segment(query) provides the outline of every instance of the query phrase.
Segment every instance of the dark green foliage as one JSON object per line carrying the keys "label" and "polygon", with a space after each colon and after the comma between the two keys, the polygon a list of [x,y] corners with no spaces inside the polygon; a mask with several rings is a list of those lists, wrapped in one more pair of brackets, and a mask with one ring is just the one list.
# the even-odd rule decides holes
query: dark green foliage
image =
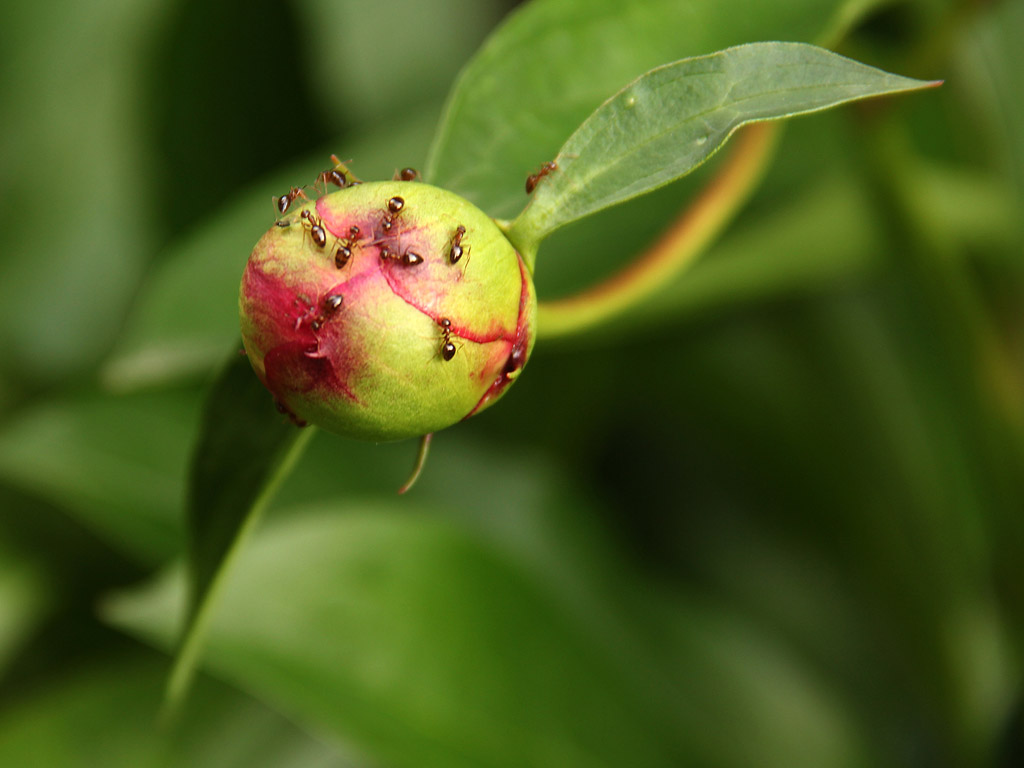
{"label": "dark green foliage", "polygon": [[[646,0],[641,2],[547,0],[525,4],[494,30],[443,111],[444,90],[508,5],[440,0],[386,4],[245,5],[237,25],[190,2],[103,2],[37,8],[10,2],[0,12],[0,182],[7,220],[0,242],[0,765],[221,766],[1015,766],[1021,762],[1024,617],[1024,118],[1021,3]],[[273,219],[270,196],[311,180],[334,151],[369,179],[412,164],[497,215],[514,216],[527,200],[522,184],[605,98],[656,64],[758,40],[811,41],[892,73],[947,81],[942,88],[800,118],[788,124],[763,184],[724,236],[688,271],[636,309],[590,332],[540,343],[513,393],[489,411],[435,437],[424,475],[407,497],[394,496],[415,456],[416,444],[363,445],[316,432],[248,543],[231,556],[199,655],[201,670],[170,731],[155,726],[185,612],[188,509],[202,524],[222,524],[214,499],[234,488],[234,529],[244,522],[297,432],[277,412],[241,358],[213,385],[237,336],[237,282],[250,247]],[[541,247],[535,283],[542,300],[578,291],[626,264],[676,218],[728,154],[729,146],[686,179],[564,227]],[[203,418],[253,412],[216,451]],[[235,542],[230,529],[202,559],[207,584]],[[272,111],[267,98],[289,76],[294,86]]]}

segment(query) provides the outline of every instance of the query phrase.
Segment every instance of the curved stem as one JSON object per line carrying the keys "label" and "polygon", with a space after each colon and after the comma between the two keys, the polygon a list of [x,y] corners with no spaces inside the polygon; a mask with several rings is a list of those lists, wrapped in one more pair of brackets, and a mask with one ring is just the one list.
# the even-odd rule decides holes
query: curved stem
{"label": "curved stem", "polygon": [[690,264],[722,231],[756,187],[768,165],[780,128],[775,123],[761,123],[742,128],[725,164],[711,182],[666,233],[648,250],[611,278],[579,294],[563,299],[539,303],[537,328],[539,338],[556,337],[584,331],[615,316],[641,301]]}
{"label": "curved stem", "polygon": [[421,437],[417,455],[412,473],[403,485],[398,489],[398,494],[403,494],[410,490],[418,479],[423,469],[428,455],[433,433],[429,433]]}
{"label": "curved stem", "polygon": [[167,727],[174,723],[195,676],[213,613],[226,579],[236,558],[245,545],[272,499],[306,449],[316,429],[310,427],[296,431],[291,443],[283,452],[281,459],[264,483],[262,488],[249,509],[210,581],[195,598],[195,603],[186,609],[182,634],[165,688],[164,697],[159,719]]}

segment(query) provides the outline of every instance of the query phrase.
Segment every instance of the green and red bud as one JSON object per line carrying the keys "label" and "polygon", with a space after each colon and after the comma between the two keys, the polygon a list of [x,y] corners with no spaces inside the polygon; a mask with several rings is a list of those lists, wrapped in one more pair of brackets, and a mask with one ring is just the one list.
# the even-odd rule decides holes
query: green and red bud
{"label": "green and red bud", "polygon": [[398,439],[432,433],[478,412],[498,399],[521,371],[532,349],[537,308],[530,271],[496,224],[480,210],[451,192],[420,183],[403,180],[357,184],[290,208],[298,194],[283,208],[289,212],[262,237],[252,252],[240,286],[240,311],[243,342],[252,367],[282,408],[295,418],[346,436],[376,441]]}

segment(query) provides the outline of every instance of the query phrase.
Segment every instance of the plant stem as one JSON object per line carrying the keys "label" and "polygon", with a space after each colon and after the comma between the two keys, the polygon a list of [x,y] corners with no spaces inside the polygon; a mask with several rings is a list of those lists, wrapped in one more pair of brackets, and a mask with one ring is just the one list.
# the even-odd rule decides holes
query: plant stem
{"label": "plant stem", "polygon": [[223,587],[224,581],[236,557],[250,537],[264,511],[307,447],[316,429],[309,427],[302,430],[296,430],[296,436],[255,500],[223,559],[218,566],[212,580],[203,592],[195,597],[196,602],[186,614],[183,632],[166,685],[160,720],[167,726],[173,723],[193,681],[214,609]]}
{"label": "plant stem", "polygon": [[644,299],[689,265],[718,236],[749,197],[766,170],[780,130],[775,123],[760,123],[741,129],[726,163],[705,189],[664,235],[648,250],[611,278],[579,294],[563,299],[538,303],[538,336],[544,339],[581,332],[608,320]]}
{"label": "plant stem", "polygon": [[433,433],[429,433],[421,437],[418,451],[413,470],[410,476],[397,492],[403,494],[410,490],[418,479],[425,464],[428,455]]}

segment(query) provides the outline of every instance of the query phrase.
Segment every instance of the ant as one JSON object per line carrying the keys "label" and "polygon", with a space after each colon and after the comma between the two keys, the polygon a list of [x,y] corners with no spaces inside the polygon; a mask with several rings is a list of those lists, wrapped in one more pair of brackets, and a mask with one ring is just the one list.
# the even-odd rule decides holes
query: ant
{"label": "ant", "polygon": [[344,298],[342,294],[329,294],[323,298],[323,302],[324,310],[329,314],[333,314],[342,306]]}
{"label": "ant", "polygon": [[419,174],[417,170],[410,167],[406,167],[401,170],[396,172],[393,178],[394,180],[411,181],[418,180]]}
{"label": "ant", "polygon": [[281,215],[285,214],[293,202],[298,198],[308,199],[304,192],[304,188],[291,187],[288,193],[279,197],[274,197],[275,206]]}
{"label": "ant", "polygon": [[360,228],[353,224],[349,229],[348,237],[338,242],[335,252],[335,264],[338,269],[345,267],[349,261],[352,255],[352,248],[355,243],[360,237]]}
{"label": "ant", "polygon": [[[343,294],[329,294],[322,299],[322,312],[314,317],[310,323],[310,327],[314,332],[319,331],[323,324],[329,317],[339,310],[343,303]],[[314,310],[311,306],[307,312],[307,316]],[[302,318],[298,321],[301,325]]]}
{"label": "ant", "polygon": [[338,242],[334,257],[336,269],[341,269],[345,267],[351,258],[352,254],[351,248],[343,243]]}
{"label": "ant", "polygon": [[557,170],[558,166],[556,161],[547,161],[541,165],[540,169],[535,174],[531,174],[527,177],[525,187],[526,193],[529,194],[533,192],[536,186],[542,179],[553,171]]}
{"label": "ant", "polygon": [[394,260],[398,261],[404,266],[415,266],[423,263],[424,259],[421,255],[411,250],[407,250],[401,254],[392,251],[387,245],[380,246],[380,258],[383,260]]}
{"label": "ant", "polygon": [[[336,172],[345,179],[348,186],[351,186],[362,183],[348,167],[346,162],[341,161],[336,154],[332,154],[330,158],[335,167],[330,171],[325,171],[321,176],[325,174],[332,175],[332,172]],[[328,181],[332,181],[329,177]]]}
{"label": "ant", "polygon": [[446,361],[450,361],[455,356],[457,349],[456,345],[451,340],[451,321],[447,318],[439,318],[436,322],[441,329],[443,340],[440,350],[441,357]]}
{"label": "ant", "polygon": [[463,247],[461,243],[463,238],[466,233],[466,229],[462,224],[458,225],[452,238],[449,254],[449,260],[451,264],[455,264],[460,260],[464,253]]}
{"label": "ant", "polygon": [[323,171],[318,175],[313,185],[318,188],[322,187],[326,193],[327,184],[333,184],[339,188],[343,188],[349,183],[344,172],[336,168]]}
{"label": "ant", "polygon": [[325,247],[327,238],[326,231],[322,225],[322,221],[308,210],[302,210],[301,217],[304,222],[309,225],[309,230],[311,238],[316,246],[322,249]]}
{"label": "ant", "polygon": [[422,263],[424,260],[422,256],[410,250],[406,250],[401,257],[401,263],[405,266],[415,266]]}
{"label": "ant", "polygon": [[294,298],[293,305],[298,308],[298,313],[295,320],[294,328],[297,332],[305,323],[309,323],[313,330],[318,330],[323,320],[323,316],[319,314],[311,301],[304,295],[300,294]]}
{"label": "ant", "polygon": [[386,233],[390,232],[392,228],[394,220],[404,208],[405,202],[402,197],[395,196],[389,199],[387,205],[388,212],[384,216],[381,222],[381,229]]}

